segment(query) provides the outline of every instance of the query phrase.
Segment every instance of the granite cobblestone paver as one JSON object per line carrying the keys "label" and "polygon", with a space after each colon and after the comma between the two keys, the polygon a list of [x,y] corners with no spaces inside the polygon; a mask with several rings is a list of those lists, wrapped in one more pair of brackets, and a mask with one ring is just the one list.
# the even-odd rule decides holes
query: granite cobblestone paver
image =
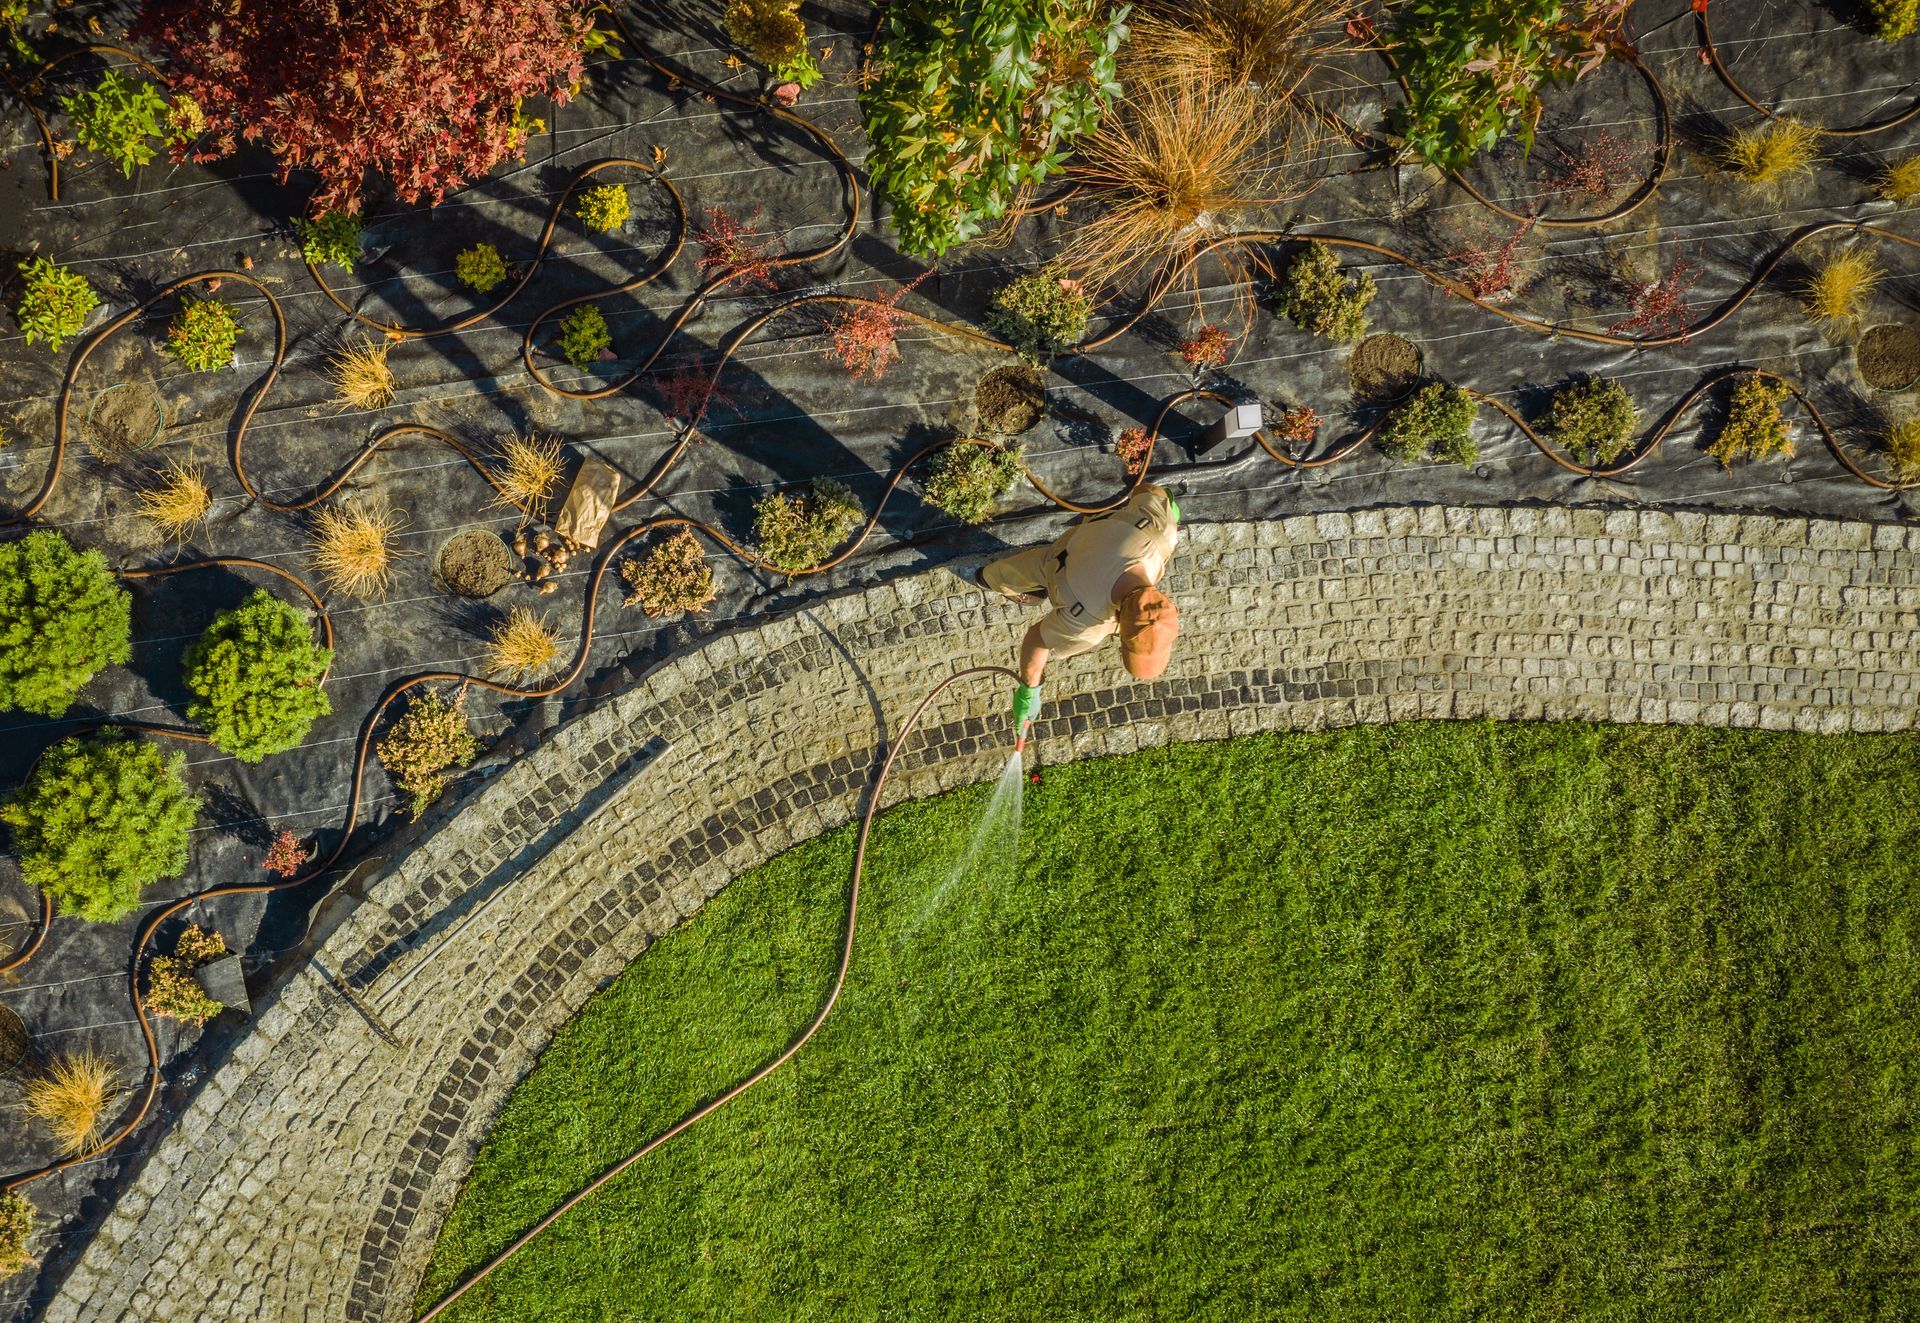
{"label": "granite cobblestone paver", "polygon": [[[982,596],[948,571],[932,571],[826,600],[683,653],[505,768],[406,857],[389,864],[317,955],[393,1030],[386,1042],[311,963],[286,982],[154,1150],[46,1312],[46,1320],[404,1320],[437,1230],[495,1110],[556,1029],[597,987],[741,872],[856,813],[885,730],[955,666],[1008,660],[1029,613]],[[1193,527],[1170,576],[1187,634],[1166,677],[1150,685],[1129,683],[1105,652],[1053,668],[1039,754],[1049,762],[1249,733],[1417,718],[1553,718],[1729,724],[1812,731],[1912,729],[1920,674],[1919,530],[1746,515],[1422,506]],[[1005,756],[1004,687],[984,683],[951,689],[897,767],[889,799],[915,798],[993,775]],[[672,748],[615,790],[605,810],[564,832],[553,823],[655,735]],[[473,888],[498,888],[469,924],[449,921]]]}

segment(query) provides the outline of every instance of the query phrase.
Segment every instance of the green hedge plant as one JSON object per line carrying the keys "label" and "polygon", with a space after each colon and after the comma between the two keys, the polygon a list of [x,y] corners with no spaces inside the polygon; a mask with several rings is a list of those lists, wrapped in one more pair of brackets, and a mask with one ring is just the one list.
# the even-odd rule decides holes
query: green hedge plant
{"label": "green hedge plant", "polygon": [[1763,459],[1776,454],[1791,458],[1795,452],[1790,428],[1782,407],[1792,393],[1787,384],[1756,375],[1740,377],[1733,388],[1725,421],[1708,447],[1708,452],[1729,470],[1737,459]]}
{"label": "green hedge plant", "polygon": [[1429,458],[1465,466],[1475,463],[1478,451],[1471,430],[1476,411],[1474,400],[1463,389],[1445,382],[1430,382],[1392,411],[1381,431],[1381,447],[1396,460],[1410,464]]}
{"label": "green hedge plant", "polygon": [[1083,286],[1058,267],[1050,267],[1011,281],[993,294],[985,318],[987,326],[1029,360],[1039,362],[1053,354],[1068,352],[1085,339],[1094,306]]}
{"label": "green hedge plant", "polygon": [[873,51],[859,96],[870,144],[867,164],[876,194],[886,201],[903,251],[936,258],[953,245],[976,237],[1006,212],[1023,190],[1039,183],[1064,160],[1069,143],[1096,125],[1104,109],[1120,93],[1115,55],[1127,35],[1127,7],[1098,0],[907,0],[887,7],[884,31]]}
{"label": "green hedge plant", "polygon": [[611,347],[611,337],[604,316],[596,306],[585,304],[577,307],[562,320],[559,330],[559,348],[564,357],[577,369],[585,371],[598,361],[602,352]]}
{"label": "green hedge plant", "polygon": [[163,351],[193,371],[212,371],[230,366],[241,330],[229,305],[217,299],[202,299],[189,296],[184,299],[169,328]]}
{"label": "green hedge plant", "polygon": [[626,185],[606,184],[587,189],[581,196],[576,212],[584,225],[599,232],[610,232],[625,224],[631,214],[631,203]]}
{"label": "green hedge plant", "polygon": [[1340,342],[1356,341],[1366,334],[1369,324],[1367,310],[1377,291],[1371,275],[1363,272],[1356,277],[1346,277],[1334,249],[1322,242],[1309,241],[1290,263],[1274,298],[1278,309],[1304,331]]}
{"label": "green hedge plant", "polygon": [[61,107],[71,118],[74,138],[81,147],[113,162],[126,177],[155,158],[158,144],[168,136],[166,129],[168,110],[167,101],[151,83],[127,80],[116,70],[108,69],[94,88],[81,90],[61,99]]}
{"label": "green hedge plant", "polygon": [[490,243],[482,242],[457,254],[455,261],[455,274],[460,281],[479,293],[486,294],[509,277],[507,268],[498,250]]}
{"label": "green hedge plant", "polygon": [[0,1193],[0,1281],[12,1276],[37,1263],[28,1250],[36,1219],[34,1206],[23,1196],[12,1191]]}
{"label": "green hedge plant", "polygon": [[983,524],[990,518],[998,500],[1022,474],[1023,448],[978,445],[970,441],[955,441],[934,454],[923,486],[929,503],[969,524]]}
{"label": "green hedge plant", "polygon": [[142,888],[182,872],[187,865],[189,833],[201,805],[183,782],[184,754],[164,754],[154,744],[115,733],[68,739],[45,752],[26,782],[0,810],[0,818],[11,830],[13,849],[25,880],[49,896],[57,910],[93,922],[115,922],[137,907]]}
{"label": "green hedge plant", "polygon": [[57,531],[39,530],[0,546],[0,712],[17,709],[47,716],[60,716],[70,707],[79,689],[105,666],[126,662],[130,654],[130,594],[117,586],[104,555],[97,550],[79,551]]}
{"label": "green hedge plant", "polygon": [[296,219],[294,225],[301,241],[303,259],[316,267],[329,262],[350,270],[360,255],[364,227],[357,216],[337,210],[328,210],[315,219]]}
{"label": "green hedge plant", "polygon": [[86,278],[69,268],[58,265],[43,257],[36,257],[20,264],[23,287],[15,312],[27,344],[44,338],[51,350],[58,352],[68,339],[79,336],[88,317],[102,302]]}
{"label": "green hedge plant", "polygon": [[238,607],[220,612],[182,659],[186,686],[193,695],[185,712],[190,720],[206,728],[215,746],[249,764],[299,745],[314,721],[332,711],[321,683],[332,656],[329,650],[316,646],[305,614],[263,589],[257,589]]}
{"label": "green hedge plant", "polygon": [[1554,394],[1543,422],[1543,429],[1561,449],[1589,468],[1610,465],[1626,453],[1640,424],[1640,412],[1623,386],[1617,382],[1601,378],[1586,378],[1563,387]]}
{"label": "green hedge plant", "polygon": [[756,505],[754,536],[760,558],[781,571],[795,573],[817,567],[866,520],[857,498],[845,485],[830,479],[816,478],[808,493],[789,495],[772,491]]}

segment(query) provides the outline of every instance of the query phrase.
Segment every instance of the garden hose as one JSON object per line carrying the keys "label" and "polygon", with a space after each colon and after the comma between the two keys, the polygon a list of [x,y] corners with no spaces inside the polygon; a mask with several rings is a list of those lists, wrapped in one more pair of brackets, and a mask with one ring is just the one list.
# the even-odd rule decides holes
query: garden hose
{"label": "garden hose", "polygon": [[1009,667],[982,664],[957,671],[931,689],[902,724],[897,736],[884,747],[862,811],[847,895],[845,922],[837,968],[822,1004],[805,1028],[777,1055],[718,1096],[692,1110],[665,1130],[651,1137],[572,1194],[460,1282],[415,1321],[425,1323],[437,1317],[574,1208],[657,1149],[752,1088],[790,1061],[820,1029],[836,1006],[850,971],[857,928],[860,891],[872,824],[896,758],[928,708],[948,688],[969,676],[992,675],[1019,681],[1019,675]]}

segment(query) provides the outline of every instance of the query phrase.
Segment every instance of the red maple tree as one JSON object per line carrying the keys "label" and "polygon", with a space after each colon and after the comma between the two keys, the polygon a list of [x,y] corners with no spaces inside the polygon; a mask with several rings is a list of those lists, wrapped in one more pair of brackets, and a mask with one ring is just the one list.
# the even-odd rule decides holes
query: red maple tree
{"label": "red maple tree", "polygon": [[232,155],[243,141],[265,143],[279,159],[281,180],[298,168],[320,176],[314,210],[357,211],[369,173],[387,177],[401,201],[433,203],[522,149],[528,125],[520,116],[521,98],[543,95],[564,103],[583,77],[582,49],[594,25],[587,0],[157,0],[149,0],[131,32],[163,52],[172,90],[192,96],[206,116],[206,132],[175,149],[177,159],[208,161]]}

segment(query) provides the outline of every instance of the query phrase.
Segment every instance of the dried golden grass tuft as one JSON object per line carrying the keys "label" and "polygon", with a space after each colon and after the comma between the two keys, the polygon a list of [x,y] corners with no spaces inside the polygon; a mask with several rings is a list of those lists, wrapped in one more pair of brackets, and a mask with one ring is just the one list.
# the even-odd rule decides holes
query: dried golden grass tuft
{"label": "dried golden grass tuft", "polygon": [[390,582],[397,551],[394,540],[407,521],[400,511],[353,502],[341,506],[325,508],[316,515],[312,529],[311,554],[321,574],[331,588],[354,597],[370,597],[384,590]]}
{"label": "dried golden grass tuft", "polygon": [[1249,85],[1151,80],[1135,87],[1124,107],[1116,107],[1082,143],[1069,174],[1088,213],[1071,233],[1060,260],[1082,281],[1100,287],[1120,286],[1149,268],[1189,269],[1200,247],[1238,227],[1238,221],[1297,192],[1284,182],[1299,127],[1276,112],[1274,99]]}
{"label": "dried golden grass tuft", "polygon": [[212,499],[202,466],[169,459],[158,483],[140,491],[138,513],[166,537],[176,542],[184,541],[203,521],[211,507]]}
{"label": "dried golden grass tuft", "polygon": [[1873,187],[1877,197],[1902,205],[1920,200],[1920,155],[1913,155],[1889,164],[1876,176]]}
{"label": "dried golden grass tuft", "polygon": [[82,1050],[55,1057],[43,1073],[29,1078],[24,1085],[26,1112],[46,1126],[64,1154],[86,1154],[98,1148],[103,1135],[107,1109],[122,1093],[116,1068],[103,1056],[91,1050]]}
{"label": "dried golden grass tuft", "polygon": [[560,654],[557,630],[524,606],[517,606],[493,629],[487,652],[490,669],[513,678],[535,678],[550,669]]}
{"label": "dried golden grass tuft", "polygon": [[1856,247],[1848,247],[1835,254],[1819,267],[1802,288],[1802,303],[1810,317],[1819,321],[1850,321],[1858,317],[1866,300],[1884,277],[1884,273],[1868,252]]}
{"label": "dried golden grass tuft", "polygon": [[562,471],[562,444],[558,438],[531,434],[524,437],[512,437],[504,443],[493,477],[498,493],[488,506],[517,508],[528,520],[540,518],[555,489]]}
{"label": "dried golden grass tuft", "polygon": [[1885,437],[1886,446],[1896,475],[1904,482],[1920,478],[1920,416],[1889,427]]}
{"label": "dried golden grass tuft", "polygon": [[1157,0],[1140,6],[1130,20],[1131,35],[1122,52],[1128,89],[1148,78],[1160,78],[1183,84],[1217,82],[1257,84],[1268,97],[1278,100],[1294,97],[1317,69],[1334,56],[1354,48],[1344,29],[1344,7],[1326,0]]}
{"label": "dried golden grass tuft", "polygon": [[330,358],[326,374],[335,391],[335,403],[343,410],[377,411],[391,403],[395,395],[396,380],[388,361],[391,343],[383,341],[363,341],[356,344],[343,344]]}
{"label": "dried golden grass tuft", "polygon": [[1797,120],[1782,118],[1737,130],[1723,147],[1722,162],[1743,182],[1756,186],[1774,186],[1796,175],[1810,174],[1814,163],[1819,157],[1820,135],[1814,127]]}

